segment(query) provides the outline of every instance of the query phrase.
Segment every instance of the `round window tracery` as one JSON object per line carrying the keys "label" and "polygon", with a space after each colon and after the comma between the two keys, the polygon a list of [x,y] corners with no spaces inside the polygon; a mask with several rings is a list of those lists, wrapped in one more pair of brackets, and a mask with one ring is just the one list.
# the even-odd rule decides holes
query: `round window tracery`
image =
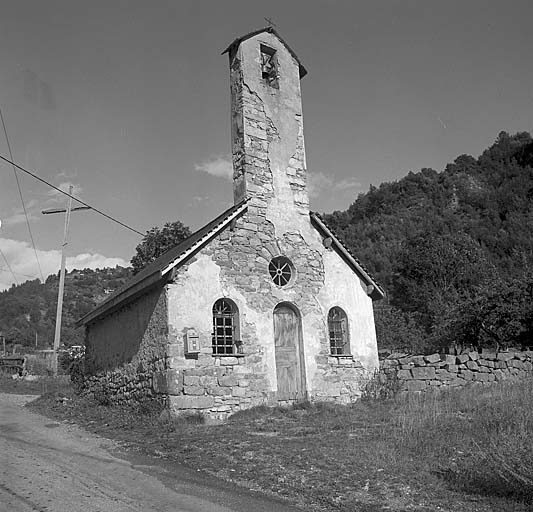
{"label": "round window tracery", "polygon": [[279,286],[285,286],[290,283],[294,275],[294,272],[292,264],[288,258],[281,256],[273,258],[269,264],[269,272],[272,279],[275,284]]}

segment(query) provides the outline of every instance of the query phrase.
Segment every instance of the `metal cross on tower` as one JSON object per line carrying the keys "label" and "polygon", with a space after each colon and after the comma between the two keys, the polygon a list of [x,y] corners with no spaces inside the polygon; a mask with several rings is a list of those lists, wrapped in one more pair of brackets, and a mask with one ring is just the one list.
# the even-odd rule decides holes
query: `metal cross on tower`
{"label": "metal cross on tower", "polygon": [[273,22],[271,18],[264,17],[265,21],[267,22],[270,27],[275,28],[277,25]]}

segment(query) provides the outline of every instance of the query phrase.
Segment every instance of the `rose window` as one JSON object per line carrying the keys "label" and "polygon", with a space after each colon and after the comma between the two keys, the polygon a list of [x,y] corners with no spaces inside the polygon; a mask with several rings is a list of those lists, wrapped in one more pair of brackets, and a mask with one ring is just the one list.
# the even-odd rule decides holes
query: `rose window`
{"label": "rose window", "polygon": [[286,257],[280,256],[272,259],[269,265],[269,272],[272,279],[275,284],[279,286],[285,286],[290,282],[294,275],[294,271],[291,262]]}

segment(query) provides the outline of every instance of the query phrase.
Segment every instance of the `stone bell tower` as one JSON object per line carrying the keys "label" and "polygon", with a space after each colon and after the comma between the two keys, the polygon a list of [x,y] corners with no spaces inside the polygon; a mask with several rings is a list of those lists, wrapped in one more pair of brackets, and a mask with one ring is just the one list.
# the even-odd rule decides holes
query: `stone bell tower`
{"label": "stone bell tower", "polygon": [[309,210],[300,82],[306,71],[295,54],[271,26],[236,39],[223,53],[229,53],[231,100],[232,142],[234,197],[236,203],[247,197],[257,213],[273,220],[283,218],[286,222],[299,221],[303,215],[308,220]]}

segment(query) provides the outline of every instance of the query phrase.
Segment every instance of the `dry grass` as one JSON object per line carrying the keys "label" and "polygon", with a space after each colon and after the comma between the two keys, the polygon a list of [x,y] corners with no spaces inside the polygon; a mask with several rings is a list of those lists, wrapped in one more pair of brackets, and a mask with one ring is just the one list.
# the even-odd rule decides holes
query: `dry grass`
{"label": "dry grass", "polygon": [[35,380],[29,381],[22,379],[13,379],[10,373],[4,373],[0,371],[0,393],[24,394],[31,395],[41,395],[53,393],[66,394],[72,394],[70,382],[70,377],[66,376],[60,376],[55,378],[51,376],[40,376]]}
{"label": "dry grass", "polygon": [[420,425],[415,426],[409,434],[409,438],[413,440],[413,434],[423,442],[439,443],[448,453],[448,457],[441,465],[448,478],[465,490],[521,499],[529,503],[533,502],[533,381],[476,388],[476,393],[457,392],[444,396],[443,399],[429,406],[422,407],[418,406],[416,410],[429,411],[429,415],[423,419],[422,428],[427,427],[427,433],[420,435]]}
{"label": "dry grass", "polygon": [[79,399],[58,402],[55,394],[41,399],[32,406],[57,418],[75,421],[100,434],[120,440],[125,446],[177,461],[251,488],[276,493],[302,505],[308,510],[317,509],[347,511],[409,510],[426,511],[528,511],[533,503],[531,476],[533,472],[533,382],[500,386],[480,387],[435,395],[413,395],[393,400],[362,400],[352,406],[337,406],[329,404],[303,404],[290,408],[274,408],[260,407],[238,413],[221,426],[203,425],[197,415],[175,421],[160,415],[162,409],[156,404],[142,404],[135,408],[104,407]]}

